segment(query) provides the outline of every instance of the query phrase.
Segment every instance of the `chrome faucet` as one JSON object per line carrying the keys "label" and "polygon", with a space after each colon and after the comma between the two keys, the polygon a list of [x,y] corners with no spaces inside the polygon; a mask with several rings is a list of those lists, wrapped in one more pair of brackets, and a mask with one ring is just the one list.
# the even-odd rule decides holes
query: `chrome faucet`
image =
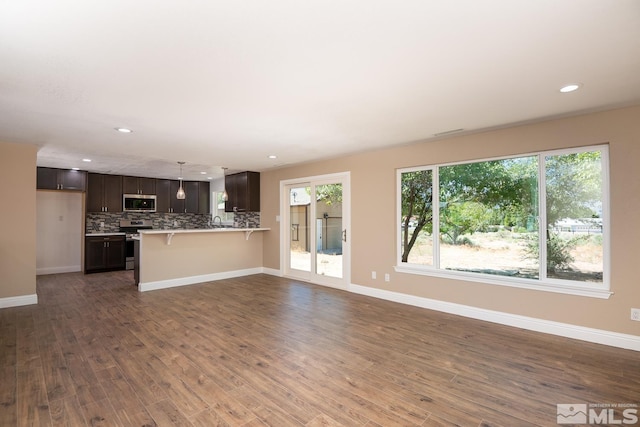
{"label": "chrome faucet", "polygon": [[216,217],[219,221],[219,225],[217,227],[222,228],[222,220],[220,216],[216,215],[213,219],[212,224],[214,229],[215,228],[216,228]]}

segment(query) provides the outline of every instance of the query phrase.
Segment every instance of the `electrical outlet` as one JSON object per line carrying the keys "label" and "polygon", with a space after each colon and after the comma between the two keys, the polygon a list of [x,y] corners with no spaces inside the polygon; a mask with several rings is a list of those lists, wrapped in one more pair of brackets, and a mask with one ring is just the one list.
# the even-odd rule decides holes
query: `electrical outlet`
{"label": "electrical outlet", "polygon": [[377,274],[376,271],[372,271],[371,273],[371,277],[372,279],[376,279],[377,278]]}
{"label": "electrical outlet", "polygon": [[636,321],[640,321],[640,308],[631,308],[631,320]]}
{"label": "electrical outlet", "polygon": [[390,276],[387,272],[384,277],[385,282],[389,282],[390,280]]}

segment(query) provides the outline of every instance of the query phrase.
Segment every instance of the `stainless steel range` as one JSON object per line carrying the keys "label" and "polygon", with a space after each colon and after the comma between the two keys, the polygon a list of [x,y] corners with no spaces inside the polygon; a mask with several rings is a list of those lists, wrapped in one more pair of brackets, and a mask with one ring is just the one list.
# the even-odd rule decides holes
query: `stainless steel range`
{"label": "stainless steel range", "polygon": [[120,232],[124,232],[126,237],[126,246],[125,253],[126,261],[125,265],[127,270],[133,270],[135,258],[134,251],[134,238],[139,236],[139,230],[147,229],[151,229],[153,228],[151,220],[120,220]]}

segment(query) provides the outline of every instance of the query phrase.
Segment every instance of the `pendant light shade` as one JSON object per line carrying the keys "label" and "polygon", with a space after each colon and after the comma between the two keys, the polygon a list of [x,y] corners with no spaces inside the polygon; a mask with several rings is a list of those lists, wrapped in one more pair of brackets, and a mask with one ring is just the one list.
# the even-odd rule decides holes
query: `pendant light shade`
{"label": "pendant light shade", "polygon": [[225,187],[222,197],[222,200],[226,202],[227,200],[228,202],[228,194],[226,190],[226,167],[222,167],[223,171],[223,184]]}
{"label": "pendant light shade", "polygon": [[176,198],[180,200],[182,200],[186,198],[186,194],[183,188],[182,175],[182,165],[186,162],[177,162],[180,166],[179,188],[176,194]]}

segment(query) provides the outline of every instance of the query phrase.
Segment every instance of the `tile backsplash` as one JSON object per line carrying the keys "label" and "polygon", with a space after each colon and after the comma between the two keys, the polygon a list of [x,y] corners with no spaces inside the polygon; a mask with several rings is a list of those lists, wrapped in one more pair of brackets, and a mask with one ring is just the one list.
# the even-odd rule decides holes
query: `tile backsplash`
{"label": "tile backsplash", "polygon": [[[95,212],[86,214],[86,233],[100,233],[119,232],[119,222],[121,219],[142,220],[151,220],[154,229],[203,229],[208,227],[212,218],[211,214],[168,213],[145,213],[123,212],[119,213],[99,212]],[[235,214],[234,227],[241,228],[256,228],[260,227],[260,212],[241,212]]]}
{"label": "tile backsplash", "polygon": [[260,212],[236,212],[234,215],[234,227],[239,228],[260,228]]}

